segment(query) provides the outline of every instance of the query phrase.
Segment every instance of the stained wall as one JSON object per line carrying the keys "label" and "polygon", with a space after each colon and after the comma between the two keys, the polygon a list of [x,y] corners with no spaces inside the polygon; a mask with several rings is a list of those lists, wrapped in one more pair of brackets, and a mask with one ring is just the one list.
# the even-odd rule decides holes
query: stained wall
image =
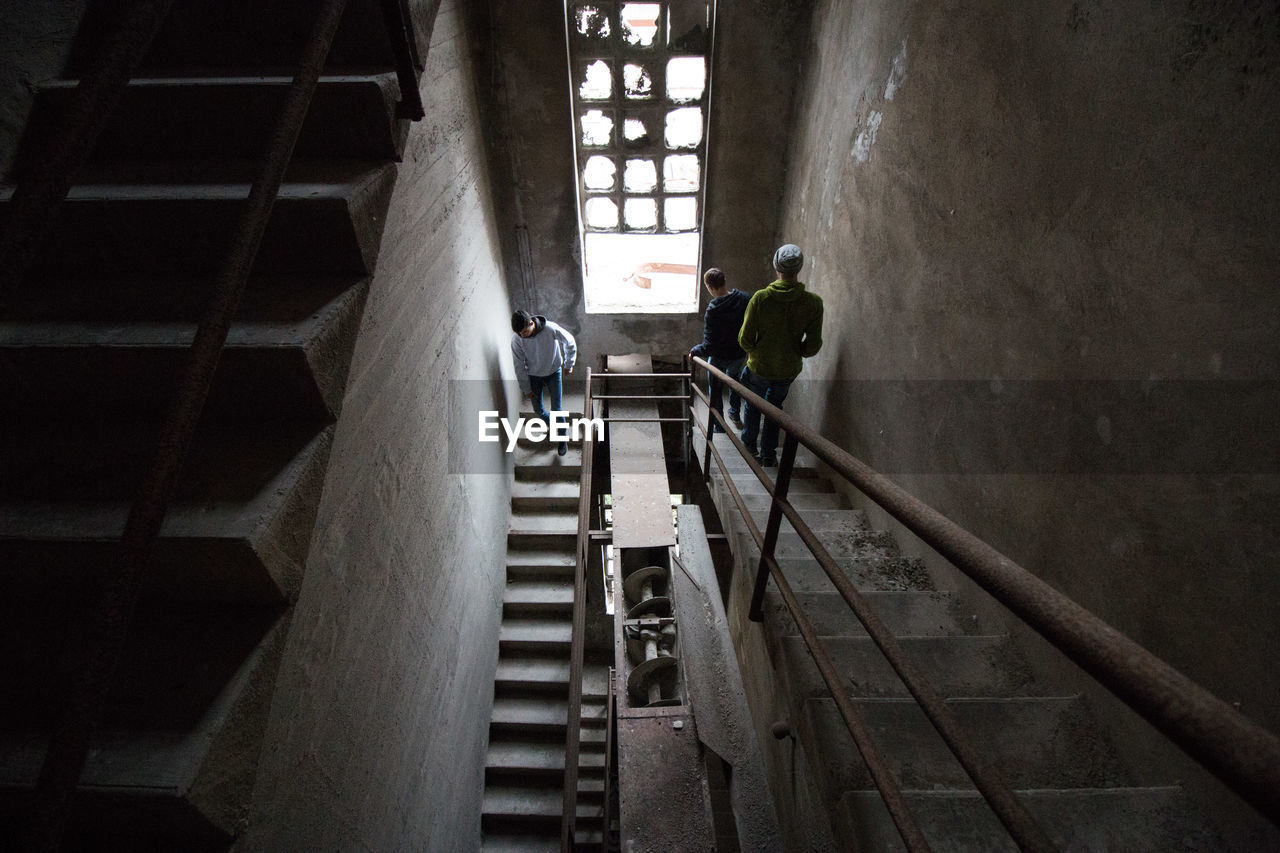
{"label": "stained wall", "polygon": [[[947,2],[924,4],[859,0],[816,2],[790,136],[787,183],[778,237],[800,243],[809,258],[801,278],[826,299],[826,342],[786,407],[1265,726],[1280,731],[1280,686],[1269,672],[1280,648],[1276,614],[1280,598],[1280,472],[1275,411],[1280,400],[1280,250],[1275,239],[1280,206],[1280,14],[1262,3]],[[966,588],[934,559],[945,584]]]}
{"label": "stained wall", "polygon": [[294,611],[243,849],[475,850],[478,846],[484,755],[496,662],[511,476],[478,473],[496,450],[450,430],[447,413],[452,386],[465,381],[504,414],[514,402],[497,377],[512,374],[506,320],[507,298],[478,119],[470,37],[461,2],[446,1],[436,22],[421,86],[428,116],[410,132],[354,359],[301,593]]}

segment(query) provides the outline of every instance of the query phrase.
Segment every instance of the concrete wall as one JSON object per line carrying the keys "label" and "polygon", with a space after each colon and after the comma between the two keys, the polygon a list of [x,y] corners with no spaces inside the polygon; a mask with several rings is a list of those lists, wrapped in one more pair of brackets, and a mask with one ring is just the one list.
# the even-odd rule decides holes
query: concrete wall
{"label": "concrete wall", "polygon": [[701,314],[585,314],[577,217],[576,184],[563,4],[515,0],[495,0],[476,9],[478,62],[484,91],[485,132],[490,145],[505,270],[511,285],[513,308],[522,306],[559,322],[578,337],[581,364],[600,369],[600,354],[619,353],[680,354],[701,339]]}
{"label": "concrete wall", "polygon": [[704,267],[717,266],[724,270],[730,285],[750,293],[774,280],[771,255],[779,243],[778,229],[786,180],[791,165],[787,159],[798,81],[805,55],[810,5],[779,0],[718,0],[711,101],[707,199],[703,253]]}
{"label": "concrete wall", "polygon": [[510,488],[509,476],[467,474],[481,445],[449,433],[446,418],[450,380],[473,380],[490,390],[494,409],[505,409],[504,389],[492,377],[511,374],[504,279],[496,243],[463,3],[447,0],[436,23],[422,84],[428,117],[411,130],[359,339],[304,580],[280,675],[244,849],[472,850],[478,846],[484,755],[497,645]]}
{"label": "concrete wall", "polygon": [[1280,12],[1262,3],[942,2],[825,0],[814,7],[780,236],[802,244],[809,259],[802,277],[826,300],[827,343],[786,406],[899,482],[1274,731],[1280,729],[1280,684],[1269,671],[1280,650],[1276,613],[1280,600],[1280,471],[1275,440],[1280,366],[1280,247],[1275,239],[1280,200]]}

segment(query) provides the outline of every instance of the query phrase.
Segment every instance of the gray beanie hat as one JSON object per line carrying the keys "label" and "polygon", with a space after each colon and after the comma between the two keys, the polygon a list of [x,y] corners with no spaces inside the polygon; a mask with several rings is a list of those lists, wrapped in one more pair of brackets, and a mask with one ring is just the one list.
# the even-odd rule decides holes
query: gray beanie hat
{"label": "gray beanie hat", "polygon": [[795,274],[799,272],[804,262],[803,254],[799,247],[793,244],[785,244],[775,251],[772,262],[774,267],[778,272],[788,274]]}

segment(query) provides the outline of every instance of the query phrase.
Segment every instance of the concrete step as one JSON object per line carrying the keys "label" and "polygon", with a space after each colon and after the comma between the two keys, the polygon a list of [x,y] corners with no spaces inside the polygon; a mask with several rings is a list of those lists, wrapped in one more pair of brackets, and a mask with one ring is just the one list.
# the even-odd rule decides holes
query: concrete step
{"label": "concrete step", "polygon": [[574,593],[572,584],[566,581],[508,579],[503,595],[503,617],[537,616],[554,616],[567,619],[572,612]]}
{"label": "concrete step", "polygon": [[[933,584],[922,561],[918,558],[902,556],[896,552],[896,545],[890,534],[877,533],[864,536],[846,537],[818,536],[819,540],[845,572],[859,588],[888,590],[895,589],[933,589]],[[830,591],[832,587],[826,575],[797,534],[782,532],[778,537],[775,555],[784,575],[794,588],[810,591]],[[759,559],[759,551],[750,535],[743,531],[734,534],[735,551],[747,565],[755,566]]]}
{"label": "concrete step", "polygon": [[[793,479],[789,486],[789,493],[800,494],[825,494],[834,492],[832,484],[825,478],[817,476],[804,476]],[[733,482],[743,496],[763,496],[767,498],[770,494],[763,484],[751,473],[744,471],[741,476],[734,475]],[[713,490],[720,491],[725,489],[717,472],[712,479]],[[732,506],[732,500],[726,490],[722,497]]]}
{"label": "concrete step", "polygon": [[513,484],[512,497],[512,512],[537,511],[545,509],[567,510],[576,515],[579,503],[580,485],[578,481],[534,481],[517,479]]}
{"label": "concrete step", "polygon": [[[562,791],[557,787],[529,788],[522,786],[486,786],[482,807],[483,821],[486,827],[499,818],[529,818],[555,821],[558,825],[562,812]],[[578,800],[578,820],[598,820],[602,789],[598,791],[580,788]]]}
{"label": "concrete step", "polygon": [[[318,502],[333,429],[294,423],[271,428],[206,427],[198,433],[142,582],[144,598],[215,602],[274,603],[297,594],[310,535]],[[125,431],[106,424],[26,424],[8,431],[0,447],[0,600],[79,599],[91,594],[97,574],[112,563],[128,510],[155,447],[154,428]]]}
{"label": "concrete step", "polygon": [[[832,533],[849,534],[869,532],[870,528],[865,514],[862,510],[844,509],[833,510],[808,508],[801,510],[801,515],[806,525],[824,541]],[[753,519],[762,532],[766,530],[769,513],[768,505],[752,512]],[[795,528],[784,515],[781,519],[780,532],[795,533]]]}
{"label": "concrete step", "polygon": [[[1176,786],[1108,789],[1018,791],[1020,799],[1060,849],[1075,851],[1125,851],[1129,853],[1165,853],[1172,850],[1222,850],[1222,841],[1195,812]],[[979,794],[971,791],[905,791],[908,804],[925,837],[936,849],[969,853],[1018,850]],[[906,850],[877,792],[847,792],[841,799],[837,822],[841,836],[850,849],[885,851]]]}
{"label": "concrete step", "polygon": [[[197,323],[202,319],[212,295],[216,270],[194,275],[127,275],[101,271],[86,275],[24,280],[18,283],[0,306],[0,322],[40,324],[138,324],[143,327]],[[255,326],[276,324],[288,326],[300,324],[353,289],[367,289],[367,279],[361,275],[324,276],[304,275],[254,275],[249,278],[231,334],[244,334]]]}
{"label": "concrete step", "polygon": [[540,442],[519,442],[512,452],[507,455],[519,472],[521,468],[538,467],[550,469],[548,473],[538,476],[526,474],[522,479],[554,479],[560,481],[578,482],[581,476],[581,443],[567,442],[568,448],[564,456],[558,455],[558,443],[548,440]]}
{"label": "concrete step", "polygon": [[[907,590],[859,590],[873,611],[896,636],[935,637],[976,634],[989,629],[975,614],[962,612],[957,600],[950,593],[931,591]],[[839,593],[799,591],[796,595],[806,615],[819,634],[825,636],[865,636],[865,629]],[[776,588],[771,584],[767,589],[764,604],[765,624],[774,636],[791,636],[799,633]],[[826,581],[827,588],[832,590],[832,585]]]}
{"label": "concrete step", "polygon": [[581,479],[581,462],[580,451],[571,446],[565,457],[559,457],[553,446],[550,450],[541,450],[535,453],[518,448],[507,456],[512,460],[515,483],[545,483],[549,482],[571,484],[576,488]]}
{"label": "concrete step", "polygon": [[[555,784],[562,784],[565,764],[565,751],[563,743],[516,740],[490,741],[486,757],[486,776],[488,781],[511,780],[511,776],[522,776],[544,780],[549,779]],[[600,744],[589,744],[587,750],[580,750],[579,759],[580,789],[595,789],[601,787],[605,756]]]}
{"label": "concrete step", "polygon": [[[558,824],[544,827],[542,834],[534,834],[523,829],[514,831],[510,834],[504,833],[505,827],[491,826],[485,829],[480,849],[489,853],[558,853],[561,849]],[[575,843],[582,849],[598,849],[602,843],[602,833],[599,828],[589,829],[580,828],[590,824],[580,819],[579,826],[575,835]]]}
{"label": "concrete step", "polygon": [[[169,607],[138,612],[119,670],[114,674],[106,710],[92,739],[78,792],[75,836],[94,840],[87,849],[98,849],[104,833],[151,838],[151,849],[190,849],[220,838],[227,844],[249,804],[256,762],[288,621],[276,618],[278,611],[179,610]],[[39,611],[29,606],[0,620],[6,654],[0,670],[6,689],[0,703],[0,832],[14,838],[26,823],[32,791],[46,750],[50,728],[58,718],[78,671],[76,652],[85,639],[86,617],[75,610]]]}
{"label": "concrete step", "polygon": [[[567,698],[570,666],[566,655],[540,656],[524,653],[500,656],[495,679],[495,695],[515,696],[548,693],[561,694]],[[608,667],[588,663],[584,665],[582,689],[584,701],[599,702],[607,696]]]}
{"label": "concrete step", "polygon": [[567,616],[560,614],[552,618],[504,618],[500,627],[499,640],[500,654],[507,655],[529,652],[537,654],[552,654],[560,652],[568,656],[573,625]]}
{"label": "concrete step", "polygon": [[[143,77],[225,73],[227,69],[252,69],[256,73],[294,73],[315,20],[315,7],[307,4],[263,3],[252,0],[196,0],[178,4],[169,12],[135,76]],[[326,69],[389,69],[395,65],[384,21],[377,0],[352,0],[345,12],[326,64]],[[100,47],[104,35],[112,31],[128,4],[119,0],[105,0],[88,5],[70,55],[68,75],[81,74]],[[421,49],[425,51],[429,29],[421,38]]]}
{"label": "concrete step", "polygon": [[567,556],[571,561],[576,552],[577,542],[576,523],[573,531],[554,531],[526,530],[511,528],[508,533],[508,564],[515,562],[525,562],[527,555],[532,554],[563,558]]}
{"label": "concrete step", "polygon": [[[216,270],[225,256],[249,186],[252,167],[229,163],[195,175],[181,164],[165,164],[145,172],[89,173],[68,192],[30,274],[37,277],[97,274],[104,270],[117,274],[192,274]],[[300,164],[289,171],[276,202],[254,265],[259,273],[369,274],[373,268],[396,172],[394,165],[371,167],[335,161],[326,163]],[[12,186],[0,187],[0,228],[7,219]]]}
{"label": "concrete step", "polygon": [[[980,745],[984,757],[1016,788],[1104,788],[1126,786],[1143,782],[1122,766],[1079,696],[953,699],[946,702],[974,743]],[[973,783],[913,699],[857,699],[854,705],[901,787],[918,790],[973,789]],[[809,699],[799,728],[807,749],[826,758],[816,765],[833,804],[843,790],[875,790],[874,784],[832,699]]]}
{"label": "concrete step", "polygon": [[[718,437],[714,445],[736,482],[741,477],[748,477],[758,482],[748,462],[731,443]],[[817,469],[817,460],[810,454],[802,453],[797,455],[792,474],[792,479],[805,479],[818,478],[822,476]],[[694,448],[699,460],[703,458],[706,443],[695,439]],[[766,470],[772,480],[776,478],[777,466],[767,466]],[[713,476],[719,477],[719,467],[712,456],[711,465]],[[781,445],[778,452],[780,457]]]}
{"label": "concrete step", "polygon": [[[170,405],[184,370],[195,331],[195,323],[135,323],[33,320],[10,322],[0,320],[0,360],[7,368],[0,372],[0,419],[15,420],[75,419],[90,411],[94,419],[126,419],[132,421],[162,417]],[[282,316],[279,308],[264,316],[244,312],[229,333],[203,414],[214,420],[332,420],[341,408],[350,356],[359,324],[367,286],[361,283],[298,316]]]}
{"label": "concrete step", "polygon": [[573,583],[575,567],[572,555],[542,554],[534,552],[508,553],[506,572],[508,581],[523,581],[552,580]]}
{"label": "concrete step", "polygon": [[[904,652],[944,697],[1001,697],[1046,695],[1046,688],[1036,682],[1006,634],[946,637],[902,637],[897,639]],[[905,698],[910,694],[869,637],[826,637],[821,641],[851,695],[867,698]],[[830,692],[815,667],[802,638],[795,636],[781,639],[783,665],[794,696],[808,698],[829,696]]]}
{"label": "concrete step", "polygon": [[539,507],[535,509],[522,509],[518,511],[513,510],[510,522],[510,529],[514,531],[525,531],[576,535],[578,528],[577,506],[571,509],[552,507]]}
{"label": "concrete step", "polygon": [[[264,156],[291,82],[291,75],[274,76],[217,76],[136,78],[131,80],[94,148],[90,164],[116,160],[161,159],[255,159]],[[400,95],[395,73],[324,75],[319,82],[294,151],[295,158],[348,158],[381,161],[399,160],[407,123],[396,121],[395,110]],[[38,150],[72,102],[78,79],[63,79],[42,83],[37,93],[23,145],[25,151]],[[26,164],[20,156],[12,173],[20,177]]]}
{"label": "concrete step", "polygon": [[[495,698],[491,721],[491,730],[505,733],[518,732],[528,732],[534,734],[552,734],[562,737],[566,727],[567,713],[567,699],[555,699],[543,696],[529,698],[519,698],[501,697]],[[599,729],[602,735],[605,718],[605,705],[594,702],[582,702],[581,711],[583,730]]]}
{"label": "concrete step", "polygon": [[[849,499],[844,494],[836,492],[794,492],[789,489],[789,502],[798,509],[839,510],[850,509]],[[767,513],[771,502],[771,497],[766,494],[743,494],[744,500],[748,508],[753,511],[753,516],[758,517],[758,513]]]}
{"label": "concrete step", "polygon": [[[842,557],[835,561],[860,591],[929,591],[934,588],[931,581],[918,561],[901,557],[886,557],[882,559],[865,559]],[[815,559],[796,559],[784,558],[777,560],[784,576],[795,592],[831,592],[835,587]],[[754,572],[759,561],[758,550],[745,544],[739,536],[734,541],[743,564]]]}

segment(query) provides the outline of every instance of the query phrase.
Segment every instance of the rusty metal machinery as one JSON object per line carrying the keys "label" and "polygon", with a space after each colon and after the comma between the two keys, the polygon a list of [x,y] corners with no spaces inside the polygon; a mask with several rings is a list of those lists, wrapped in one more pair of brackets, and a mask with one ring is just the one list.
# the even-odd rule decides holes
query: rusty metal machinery
{"label": "rusty metal machinery", "polygon": [[676,652],[677,632],[670,596],[670,569],[662,566],[650,565],[636,570],[626,577],[623,584],[624,597],[628,607],[623,624],[623,633],[628,660],[633,666],[627,676],[627,691],[633,707],[659,707],[680,705],[679,668]]}

